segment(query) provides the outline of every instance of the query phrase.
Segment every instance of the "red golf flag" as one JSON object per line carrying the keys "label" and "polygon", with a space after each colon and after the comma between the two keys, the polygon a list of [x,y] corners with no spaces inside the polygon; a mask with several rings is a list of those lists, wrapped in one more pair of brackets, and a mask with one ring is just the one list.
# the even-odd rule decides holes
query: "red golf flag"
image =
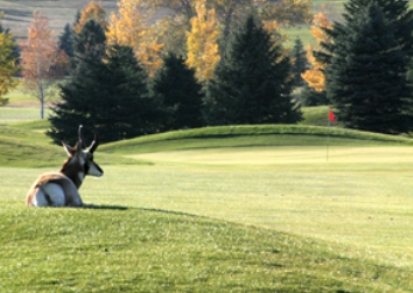
{"label": "red golf flag", "polygon": [[329,119],[331,122],[335,122],[335,118],[334,114],[330,109],[329,114]]}

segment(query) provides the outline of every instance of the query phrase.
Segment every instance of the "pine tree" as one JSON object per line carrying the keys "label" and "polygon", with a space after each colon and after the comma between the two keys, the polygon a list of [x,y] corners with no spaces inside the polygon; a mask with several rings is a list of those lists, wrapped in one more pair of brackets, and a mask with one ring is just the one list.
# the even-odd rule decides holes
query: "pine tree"
{"label": "pine tree", "polygon": [[73,58],[74,52],[73,54],[74,38],[74,32],[70,24],[66,24],[63,32],[59,37],[58,41],[58,45],[59,49],[64,51],[69,58]]}
{"label": "pine tree", "polygon": [[330,101],[328,100],[326,91],[320,91],[320,92],[312,88],[306,83],[305,83],[302,88],[301,93],[301,101],[302,105],[309,106],[313,106],[326,105],[330,104]]}
{"label": "pine tree", "polygon": [[76,141],[76,130],[79,124],[84,125],[86,129],[94,128],[98,131],[103,142],[120,140],[154,132],[156,128],[155,122],[160,118],[153,100],[148,98],[146,83],[147,75],[137,61],[131,48],[117,45],[109,48],[108,56],[103,59],[89,58],[84,59],[80,62],[67,83],[61,86],[61,94],[62,102],[56,105],[52,110],[54,114],[49,119],[52,125],[51,130],[47,133],[57,143],[64,141],[72,142]]}
{"label": "pine tree", "polygon": [[14,77],[18,70],[16,63],[17,58],[16,53],[16,44],[14,40],[13,36],[8,30],[4,30],[0,23],[0,106],[4,105],[8,103],[8,99],[4,97],[8,92],[16,87],[18,83]]}
{"label": "pine tree", "polygon": [[400,46],[391,22],[385,19],[385,15],[377,5],[373,4],[364,9],[351,20],[353,21],[345,27],[346,31],[335,39],[335,48],[331,63],[326,72],[327,78],[327,93],[336,111],[336,115],[347,127],[385,133],[395,134],[410,131],[412,120],[411,110],[412,104],[412,89],[407,85],[405,75],[409,58],[407,52]]}
{"label": "pine tree", "polygon": [[293,59],[292,71],[294,75],[294,85],[297,86],[301,86],[305,83],[301,75],[303,73],[304,73],[308,66],[308,62],[306,56],[306,52],[304,48],[303,44],[300,38],[296,38],[291,54],[291,58]]}
{"label": "pine tree", "polygon": [[413,10],[409,9],[409,0],[350,0],[344,4],[345,12],[343,15],[345,21],[341,23],[335,22],[332,28],[323,28],[324,32],[328,35],[330,41],[321,43],[322,51],[315,52],[317,59],[325,64],[330,64],[335,51],[335,39],[346,33],[346,26],[351,25],[360,11],[374,3],[381,8],[384,16],[387,21],[389,26],[394,33],[394,37],[399,44],[401,50],[405,51],[410,58],[413,58],[413,34],[411,33],[413,30]]}
{"label": "pine tree", "polygon": [[157,72],[151,85],[151,95],[161,100],[164,107],[167,111],[164,116],[165,125],[163,130],[169,130],[187,128],[194,128],[203,126],[204,122],[202,112],[203,95],[202,90],[202,85],[197,80],[195,76],[195,70],[187,67],[186,63],[182,56],[177,56],[170,52],[164,59],[162,68]]}
{"label": "pine tree", "polygon": [[79,33],[75,35],[74,42],[74,51],[73,66],[76,67],[78,63],[83,59],[100,59],[105,56],[106,44],[106,38],[105,33],[101,25],[93,20],[90,20],[84,25]]}
{"label": "pine tree", "polygon": [[271,36],[261,25],[257,25],[252,17],[249,17],[241,31],[235,38],[228,57],[225,63],[221,62],[216,68],[215,75],[208,86],[207,103],[207,116],[209,124],[252,124],[275,123],[294,123],[301,120],[302,115],[298,106],[291,99],[292,81],[290,57],[282,55],[283,50],[280,43],[271,41]]}

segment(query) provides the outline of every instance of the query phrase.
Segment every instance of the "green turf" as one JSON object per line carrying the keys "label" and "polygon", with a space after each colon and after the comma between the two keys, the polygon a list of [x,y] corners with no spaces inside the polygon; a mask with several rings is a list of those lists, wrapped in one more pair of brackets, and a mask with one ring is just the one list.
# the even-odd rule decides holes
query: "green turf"
{"label": "green turf", "polygon": [[19,107],[3,106],[5,107],[0,107],[0,125],[7,125],[11,123],[17,123],[21,122],[37,120],[40,119],[40,106],[38,107]]}
{"label": "green turf", "polygon": [[[92,209],[29,209],[24,206],[24,195],[34,178],[44,170],[18,168],[20,177],[14,176],[1,188],[0,203],[0,242],[3,248],[0,253],[0,291],[6,287],[8,292],[67,292],[72,291],[107,292],[355,292],[412,292],[412,278],[413,252],[410,245],[413,240],[407,231],[413,222],[413,217],[408,208],[413,202],[409,195],[408,168],[395,171],[383,170],[384,164],[377,170],[373,163],[360,169],[351,162],[347,165],[310,164],[304,167],[296,165],[261,166],[257,165],[232,167],[224,162],[217,166],[157,163],[152,166],[103,166],[105,176],[97,180],[88,178],[81,190],[85,203],[97,205]],[[10,168],[0,168],[0,177],[10,175]],[[390,189],[395,183],[398,187],[394,190]]]}
{"label": "green turf", "polygon": [[[52,145],[43,132],[49,125],[45,122],[22,122],[0,127],[0,178],[6,178],[0,188],[0,279],[0,292],[279,292],[413,292],[413,262],[412,235],[408,232],[413,224],[411,173],[413,156],[411,139],[335,128],[281,125],[213,127],[154,135],[100,146],[94,159],[106,172],[100,179],[87,178],[80,190],[84,201],[90,205],[90,209],[30,209],[24,206],[26,192],[37,176],[46,171],[59,170],[65,155],[61,147]],[[316,108],[305,114],[313,117],[325,116],[327,108]]]}
{"label": "green turf", "polygon": [[354,145],[395,144],[403,144],[410,145],[413,141],[409,138],[364,132],[340,128],[335,128],[301,125],[257,125],[255,126],[233,126],[207,127],[198,129],[178,131],[152,135],[106,144],[100,149],[104,152],[109,152],[125,154],[132,153],[144,153],[177,150],[228,147],[276,146],[324,146],[328,143],[332,145]]}
{"label": "green turf", "polygon": [[[304,118],[302,122],[300,122],[301,125],[318,126],[328,126],[328,122],[329,112],[330,109],[329,106],[316,106],[314,107],[302,107],[303,117]],[[331,127],[335,127],[340,126],[340,124],[336,122],[334,123],[330,123]]]}
{"label": "green turf", "polygon": [[0,267],[0,290],[8,292],[193,292],[383,292],[383,288],[392,292],[409,292],[412,285],[409,269],[390,266],[379,266],[373,262],[350,258],[338,253],[341,247],[283,233],[194,216],[167,212],[108,206],[102,206],[97,209],[70,210],[36,209],[17,209],[3,211],[0,221],[1,234]]}
{"label": "green turf", "polygon": [[[44,134],[45,129],[43,127],[49,124],[44,121],[37,122],[15,124],[14,126],[0,126],[0,166],[15,167],[37,167],[56,166],[60,167],[66,156],[62,147],[53,145],[51,139]],[[121,164],[149,164],[149,162],[120,157],[113,158],[111,154],[101,154],[101,159],[103,163],[108,164],[120,163]]]}

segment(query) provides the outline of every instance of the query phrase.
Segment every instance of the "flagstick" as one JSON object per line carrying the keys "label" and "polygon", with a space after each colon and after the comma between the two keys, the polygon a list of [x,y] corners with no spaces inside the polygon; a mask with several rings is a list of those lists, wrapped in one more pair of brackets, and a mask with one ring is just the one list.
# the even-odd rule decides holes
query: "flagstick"
{"label": "flagstick", "polygon": [[327,140],[326,155],[326,160],[328,163],[329,159],[329,138],[330,128],[331,122],[329,117],[328,122],[328,129]]}

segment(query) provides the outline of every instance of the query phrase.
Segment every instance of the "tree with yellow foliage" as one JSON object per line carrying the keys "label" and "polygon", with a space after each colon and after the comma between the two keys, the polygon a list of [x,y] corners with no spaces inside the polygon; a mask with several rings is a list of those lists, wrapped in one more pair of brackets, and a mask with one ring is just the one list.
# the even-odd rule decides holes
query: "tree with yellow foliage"
{"label": "tree with yellow foliage", "polygon": [[188,66],[194,68],[196,71],[196,76],[199,81],[204,81],[213,77],[213,72],[217,63],[219,62],[220,58],[218,44],[218,22],[216,17],[216,13],[214,9],[206,10],[206,0],[196,0],[196,16],[190,19],[191,25],[191,31],[187,33],[187,39],[188,53],[187,62]]}
{"label": "tree with yellow foliage", "polygon": [[17,85],[17,81],[12,76],[17,72],[16,59],[15,55],[13,53],[15,47],[15,43],[13,37],[11,33],[3,29],[0,24],[0,105],[3,105],[7,103],[8,99],[4,98],[4,94],[5,95]]}
{"label": "tree with yellow foliage", "polygon": [[[246,18],[252,14],[258,19],[266,21],[271,21],[276,20],[280,25],[287,24],[307,23],[310,18],[311,4],[311,0],[281,0],[277,1],[261,0],[208,0],[206,4],[208,9],[215,9],[222,37],[220,41],[221,49],[225,49],[228,41],[234,33],[236,33],[243,24]],[[165,40],[175,42],[172,46],[175,51],[179,51],[179,42],[185,38],[185,32],[191,28],[190,20],[197,15],[196,8],[196,1],[180,0],[153,0],[149,3],[155,8],[168,8],[174,12],[171,14],[167,14],[162,20],[164,28]]]}
{"label": "tree with yellow foliage", "polygon": [[[303,79],[308,83],[309,87],[313,88],[316,92],[321,92],[325,90],[325,77],[323,71],[325,65],[317,60],[313,55],[314,49],[312,46],[307,46],[307,58],[309,62],[313,67],[302,74]],[[328,20],[323,12],[318,12],[320,13],[315,14],[313,20],[314,25],[311,28],[311,32],[316,39],[318,45],[319,47],[321,42],[327,42],[328,38],[326,34],[322,28],[332,28],[332,24]]]}
{"label": "tree with yellow foliage", "polygon": [[112,13],[110,19],[107,32],[106,33],[108,44],[119,44],[119,45],[132,47],[137,58],[150,76],[151,76],[162,66],[162,58],[161,54],[163,46],[164,45],[158,42],[158,34],[155,33],[156,27],[152,27],[148,25],[147,16],[141,12],[146,10],[145,3],[141,0],[120,0],[118,3],[118,13]]}
{"label": "tree with yellow foliage", "polygon": [[104,29],[106,28],[107,24],[106,17],[106,13],[103,7],[101,2],[97,3],[93,0],[82,10],[78,21],[76,24],[73,29],[77,34],[80,33],[80,32],[82,28],[88,21],[93,20],[100,24]]}

